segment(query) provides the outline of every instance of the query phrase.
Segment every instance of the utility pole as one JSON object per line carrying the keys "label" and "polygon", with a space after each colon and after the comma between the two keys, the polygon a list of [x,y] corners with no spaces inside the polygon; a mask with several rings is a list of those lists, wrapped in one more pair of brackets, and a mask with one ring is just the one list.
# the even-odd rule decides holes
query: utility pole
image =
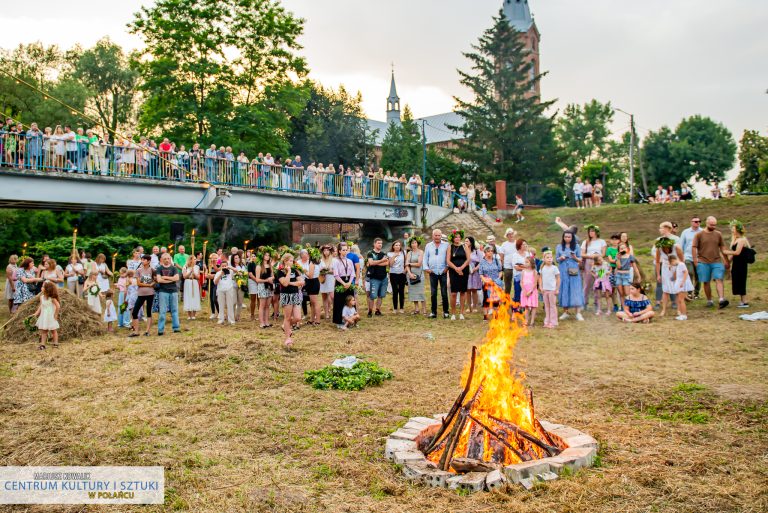
{"label": "utility pole", "polygon": [[364,146],[364,173],[368,173],[367,148],[367,122],[363,119],[364,124],[363,124]]}
{"label": "utility pole", "polygon": [[630,135],[630,147],[629,151],[630,171],[630,191],[629,202],[630,204],[634,202],[634,158],[635,138],[635,134],[634,115],[630,113],[630,126],[631,130]]}
{"label": "utility pole", "polygon": [[426,120],[422,119],[422,141],[423,149],[422,172],[422,184],[421,188],[422,208],[421,207],[422,215],[422,224],[426,225],[426,192],[428,189],[428,185],[426,182],[426,175],[427,153],[425,129]]}

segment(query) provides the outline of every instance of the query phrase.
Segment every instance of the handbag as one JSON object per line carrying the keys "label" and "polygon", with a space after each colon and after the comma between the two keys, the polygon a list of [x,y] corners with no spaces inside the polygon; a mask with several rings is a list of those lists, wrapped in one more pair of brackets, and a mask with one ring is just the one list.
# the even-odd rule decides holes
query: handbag
{"label": "handbag", "polygon": [[411,279],[410,277],[408,280],[408,284],[411,285],[415,285],[421,283],[421,276],[416,276],[416,278]]}
{"label": "handbag", "polygon": [[80,274],[77,278],[77,280],[78,284],[82,285],[84,284],[86,280],[85,276],[81,275]]}
{"label": "handbag", "polygon": [[570,266],[567,270],[568,275],[571,276],[578,276],[579,274],[579,269],[571,267]]}

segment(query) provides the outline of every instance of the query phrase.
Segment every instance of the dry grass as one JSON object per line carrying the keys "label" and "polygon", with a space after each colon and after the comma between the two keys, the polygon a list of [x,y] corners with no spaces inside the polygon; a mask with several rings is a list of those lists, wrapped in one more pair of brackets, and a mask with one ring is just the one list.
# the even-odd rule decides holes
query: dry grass
{"label": "dry grass", "polygon": [[[767,429],[768,398],[765,326],[737,320],[738,310],[704,311],[700,302],[691,309],[689,323],[666,320],[647,326],[626,326],[603,318],[562,325],[555,333],[536,331],[519,345],[517,366],[525,370],[537,397],[537,411],[542,418],[571,425],[594,435],[601,443],[600,466],[525,493],[464,495],[412,485],[402,478],[399,469],[383,459],[384,438],[410,416],[444,412],[457,394],[459,375],[471,345],[482,338],[485,327],[476,314],[464,323],[390,315],[344,334],[329,326],[301,329],[296,338],[297,352],[283,352],[278,330],[260,330],[250,323],[219,329],[206,320],[184,324],[183,335],[132,339],[118,336],[65,344],[57,351],[37,352],[32,345],[0,344],[0,464],[164,465],[166,469],[166,505],[118,509],[122,511],[299,512],[520,512],[561,511],[759,512],[768,510]],[[317,391],[302,383],[303,370],[321,368],[340,354],[366,354],[395,373],[395,379],[361,392]],[[8,511],[119,511],[108,507],[19,507]],[[766,294],[765,271],[756,274],[757,296]],[[764,300],[755,300],[756,309],[768,309]]]}

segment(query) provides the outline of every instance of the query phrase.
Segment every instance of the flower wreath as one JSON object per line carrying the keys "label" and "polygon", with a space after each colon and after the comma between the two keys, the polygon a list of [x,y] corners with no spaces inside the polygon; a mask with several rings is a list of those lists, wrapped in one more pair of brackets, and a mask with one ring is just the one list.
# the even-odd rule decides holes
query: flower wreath
{"label": "flower wreath", "polygon": [[272,260],[274,263],[276,252],[274,248],[270,246],[259,246],[255,255],[255,262],[260,265],[263,261],[264,255],[268,253],[272,256]]}
{"label": "flower wreath", "polygon": [[424,247],[425,241],[424,237],[420,235],[413,235],[408,239],[407,243],[408,247],[407,249],[410,250],[410,246],[413,240],[418,241],[420,249]]}
{"label": "flower wreath", "polygon": [[95,284],[90,286],[87,290],[88,294],[92,296],[98,296],[101,291],[100,287]]}
{"label": "flower wreath", "polygon": [[588,238],[588,235],[590,230],[594,230],[597,236],[599,237],[600,235],[600,229],[598,225],[593,224],[589,224],[585,226],[585,232]]}
{"label": "flower wreath", "polygon": [[36,323],[37,319],[33,316],[29,316],[24,319],[23,323],[26,329],[31,333],[37,332],[38,330]]}
{"label": "flower wreath", "polygon": [[654,244],[655,248],[663,250],[664,249],[672,248],[675,244],[675,241],[673,239],[666,237],[661,237],[656,240]]}
{"label": "flower wreath", "polygon": [[449,244],[453,244],[453,240],[457,234],[461,237],[462,244],[465,238],[465,231],[462,229],[453,229],[449,237]]}
{"label": "flower wreath", "polygon": [[742,222],[736,219],[734,219],[730,221],[729,225],[737,230],[737,232],[741,234],[745,234],[746,230]]}

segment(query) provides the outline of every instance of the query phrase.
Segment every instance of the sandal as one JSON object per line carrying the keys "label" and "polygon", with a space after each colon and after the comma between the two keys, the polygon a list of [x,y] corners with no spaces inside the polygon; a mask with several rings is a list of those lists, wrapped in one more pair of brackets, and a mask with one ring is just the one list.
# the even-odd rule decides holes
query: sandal
{"label": "sandal", "polygon": [[286,339],[284,343],[286,349],[290,350],[293,346],[293,341],[291,337],[290,337]]}
{"label": "sandal", "polygon": [[45,350],[46,348],[47,347],[43,344],[39,344],[38,349],[39,350]]}

